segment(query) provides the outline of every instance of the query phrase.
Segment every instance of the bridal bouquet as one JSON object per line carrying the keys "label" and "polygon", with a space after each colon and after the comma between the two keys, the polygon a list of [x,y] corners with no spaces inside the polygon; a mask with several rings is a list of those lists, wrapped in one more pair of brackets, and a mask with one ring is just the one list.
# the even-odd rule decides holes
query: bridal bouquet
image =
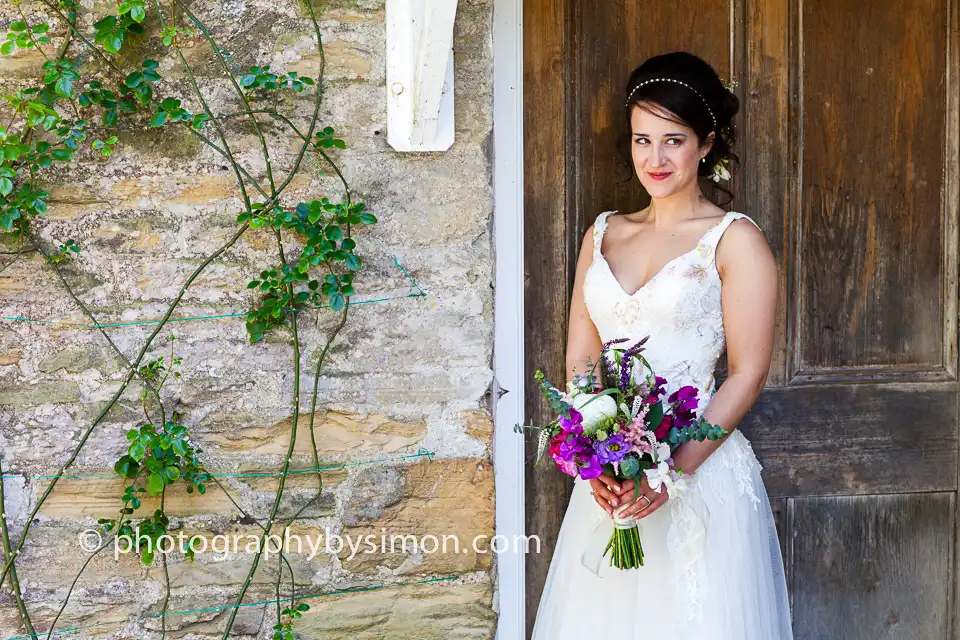
{"label": "bridal bouquet", "polygon": [[[696,416],[698,398],[695,386],[685,386],[664,397],[667,380],[655,374],[642,354],[649,336],[628,348],[616,347],[629,339],[614,340],[603,345],[599,361],[583,374],[576,374],[564,394],[549,383],[539,369],[535,378],[558,417],[545,426],[526,425],[529,429],[540,430],[535,467],[547,450],[559,469],[566,474],[588,480],[606,474],[619,480],[635,480],[635,499],[639,493],[641,478],[645,476],[650,487],[658,493],[665,488],[672,493],[680,489],[679,480],[682,470],[673,466],[672,451],[683,442],[715,440],[727,434],[725,430]],[[606,548],[598,560],[610,553],[610,565],[622,570],[643,566],[643,553],[636,520],[615,518],[626,504],[614,511],[614,531]]]}

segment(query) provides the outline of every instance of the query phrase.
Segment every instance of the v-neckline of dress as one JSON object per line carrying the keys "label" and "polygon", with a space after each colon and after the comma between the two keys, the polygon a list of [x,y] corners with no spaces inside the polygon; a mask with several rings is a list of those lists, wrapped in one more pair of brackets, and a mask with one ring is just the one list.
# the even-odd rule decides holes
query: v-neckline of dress
{"label": "v-neckline of dress", "polygon": [[[719,222],[709,228],[698,240],[692,249],[679,255],[665,263],[659,270],[642,285],[631,294],[627,292],[617,277],[613,272],[602,251],[602,235],[596,253],[600,260],[604,265],[608,273],[617,285],[621,292],[631,298],[636,296],[643,291],[655,280],[661,275],[674,263],[696,251],[707,236],[726,221],[727,217],[734,212],[727,212]],[[605,235],[608,220],[604,219],[604,233]],[[611,214],[615,214],[619,211],[612,211]]]}

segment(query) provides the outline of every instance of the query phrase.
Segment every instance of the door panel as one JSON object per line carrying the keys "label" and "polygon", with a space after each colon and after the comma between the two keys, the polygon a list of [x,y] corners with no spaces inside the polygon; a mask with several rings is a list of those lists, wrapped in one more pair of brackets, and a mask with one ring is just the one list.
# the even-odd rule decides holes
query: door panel
{"label": "door panel", "polygon": [[[798,111],[796,138],[801,166],[795,261],[797,291],[794,374],[804,375],[856,373],[871,377],[910,378],[918,372],[942,372],[950,359],[944,352],[945,321],[943,300],[944,190],[946,103],[947,0],[882,0],[871,3],[870,13],[861,12],[853,1],[804,0],[796,34],[799,50]],[[946,330],[955,327],[954,318],[948,318]]]}
{"label": "door panel", "polygon": [[794,532],[793,573],[796,640],[821,640],[825,638],[842,638],[846,640],[874,640],[878,638],[895,638],[899,640],[927,640],[946,637],[949,629],[949,598],[944,595],[951,594],[955,493],[936,494],[811,498],[795,499],[793,512]]}
{"label": "door panel", "polygon": [[[733,209],[748,214],[762,227],[779,265],[780,285],[775,350],[766,389],[741,425],[760,459],[781,537],[798,639],[956,638],[956,496],[958,471],[957,290],[957,222],[960,211],[960,3],[955,0],[881,0],[867,4],[853,0],[675,1],[609,0],[601,5],[583,0],[538,0],[525,3],[527,172],[527,360],[556,378],[563,375],[563,346],[573,273],[584,230],[602,210],[637,210],[647,198],[617,149],[625,130],[622,88],[630,71],[649,55],[685,48],[707,59],[741,99]],[[528,560],[528,613],[532,622],[570,485],[539,476],[528,488],[528,531],[548,541],[538,558]],[[530,415],[547,415],[533,384],[527,390]]]}

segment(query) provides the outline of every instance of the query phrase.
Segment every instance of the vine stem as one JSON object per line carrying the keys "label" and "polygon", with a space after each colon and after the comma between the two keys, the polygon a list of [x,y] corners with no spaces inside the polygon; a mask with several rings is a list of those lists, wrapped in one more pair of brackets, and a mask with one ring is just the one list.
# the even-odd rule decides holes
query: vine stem
{"label": "vine stem", "polygon": [[[114,534],[110,540],[101,543],[99,547],[91,553],[81,567],[71,584],[60,608],[51,623],[47,635],[47,640],[51,640],[57,622],[67,606],[70,598],[77,583],[91,561],[97,555],[104,549],[111,544],[116,544],[119,533],[125,524],[124,520],[126,515],[121,508]],[[142,469],[133,480],[134,485],[139,478]]]}
{"label": "vine stem", "polygon": [[[11,567],[10,574],[10,581],[14,594],[20,616],[27,631],[34,640],[38,637],[28,613],[22,595],[22,591],[16,571],[15,567]],[[11,546],[7,521],[5,512],[0,514],[0,536],[2,536],[2,541],[5,557],[12,560],[13,554]],[[2,464],[4,460],[0,459],[0,508],[5,504],[5,500]]]}
{"label": "vine stem", "polygon": [[9,556],[0,575],[0,585],[13,565],[16,554],[22,549],[35,516],[64,473],[75,461],[80,451],[93,431],[105,417],[109,411],[119,399],[134,376],[136,367],[140,364],[155,338],[167,323],[189,287],[209,264],[237,242],[250,226],[244,223],[229,240],[216,251],[211,254],[197,267],[184,284],[155,329],[150,335],[133,363],[133,367],[128,373],[124,381],[109,402],[86,431],[74,451],[52,480],[32,510],[27,520],[24,530],[13,554]]}
{"label": "vine stem", "polygon": [[[192,87],[205,112],[212,122],[216,130],[227,158],[235,172],[246,210],[251,211],[251,201],[246,189],[239,165],[234,158],[224,132],[209,106],[200,89],[196,78],[181,49],[178,42],[174,39],[173,46],[187,74]],[[163,27],[167,26],[157,0],[153,1],[159,18]],[[254,181],[258,190],[262,193],[262,188]],[[276,196],[276,190],[273,190],[272,198]]]}
{"label": "vine stem", "polygon": [[39,1],[58,15],[69,26],[69,30],[85,44],[90,51],[118,76],[121,80],[125,80],[125,76],[121,70],[108,58],[75,27],[75,20],[71,21],[68,17],[63,14],[56,2],[49,0],[41,0]]}
{"label": "vine stem", "polygon": [[26,32],[30,41],[45,60],[49,63],[50,59],[42,49],[39,43],[34,38],[27,18],[18,2],[13,4],[15,4],[24,24],[26,25]]}
{"label": "vine stem", "polygon": [[250,569],[229,617],[222,638],[227,640],[240,607],[259,564],[263,551],[263,545],[271,530],[278,511],[296,442],[297,426],[299,419],[300,367],[301,356],[300,341],[297,328],[297,313],[293,312],[291,320],[291,327],[293,338],[293,361],[294,369],[293,392],[293,410],[291,435],[273,505],[256,553],[253,559]]}
{"label": "vine stem", "polygon": [[[311,139],[303,134],[290,119],[274,110],[266,109],[259,109],[255,110],[238,112],[221,116],[221,119],[227,119],[240,116],[249,113],[262,113],[273,117],[285,123],[296,135],[309,144]],[[344,189],[347,202],[349,204],[352,198],[351,191],[345,178],[339,168],[328,155],[319,147],[314,145],[316,151],[336,173]]]}
{"label": "vine stem", "polygon": [[50,266],[58,277],[61,283],[68,294],[82,311],[94,324],[102,336],[109,344],[126,368],[135,371],[138,379],[149,389],[158,405],[160,411],[161,425],[166,422],[165,411],[157,389],[145,378],[138,371],[101,326],[97,318],[83,302],[78,297],[58,266],[48,260],[49,255],[43,248],[40,238],[28,230],[26,234],[33,243],[36,249],[44,258],[45,263]]}
{"label": "vine stem", "polygon": [[[242,89],[238,84],[232,72],[224,59],[221,49],[215,40],[186,6],[178,0],[173,0],[173,4],[177,6],[197,25],[201,26],[201,30],[208,41],[236,92],[245,106],[248,112],[251,108],[248,100]],[[256,116],[251,113],[250,118],[259,140],[264,158],[266,172],[271,191],[271,198],[276,196],[276,188],[267,144]]]}
{"label": "vine stem", "polygon": [[[165,585],[165,595],[161,611],[161,640],[164,640],[166,636],[166,617],[168,609],[170,594],[170,580],[167,562],[166,553],[160,553],[161,558]],[[161,513],[165,513],[165,502],[166,486],[164,486],[161,495],[161,500],[160,509]]]}

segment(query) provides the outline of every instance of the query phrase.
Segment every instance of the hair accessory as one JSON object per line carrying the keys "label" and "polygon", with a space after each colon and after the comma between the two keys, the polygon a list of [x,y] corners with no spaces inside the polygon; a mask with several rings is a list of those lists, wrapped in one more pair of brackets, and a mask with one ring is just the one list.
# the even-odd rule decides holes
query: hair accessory
{"label": "hair accessory", "polygon": [[729,162],[728,158],[721,158],[714,166],[713,171],[709,178],[715,182],[719,183],[722,180],[730,180],[731,176],[727,168]]}
{"label": "hair accessory", "polygon": [[685,82],[672,78],[652,78],[639,83],[630,93],[626,101],[625,106],[629,107],[633,95],[638,89],[648,84],[659,81],[666,82],[670,82],[684,86],[691,90],[700,98],[711,117],[714,129],[717,127],[717,122],[715,117],[707,102],[704,98],[701,93]]}

